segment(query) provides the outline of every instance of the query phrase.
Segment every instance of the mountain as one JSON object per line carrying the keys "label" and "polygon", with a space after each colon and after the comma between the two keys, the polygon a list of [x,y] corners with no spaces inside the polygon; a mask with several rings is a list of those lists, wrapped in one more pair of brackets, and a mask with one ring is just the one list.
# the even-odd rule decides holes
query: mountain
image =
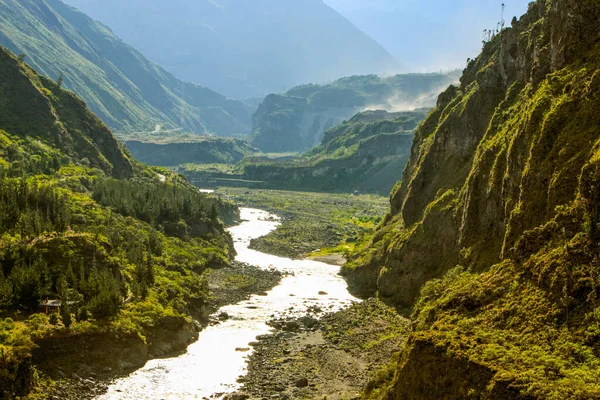
{"label": "mountain", "polygon": [[225,138],[214,138],[210,137],[203,140],[179,141],[154,142],[131,140],[127,142],[127,147],[136,158],[149,165],[165,166],[169,167],[187,163],[204,164],[220,163],[231,164],[241,161],[244,157],[259,152],[258,149],[252,147],[244,140]]}
{"label": "mountain", "polygon": [[282,91],[306,82],[323,82],[351,75],[392,72],[398,70],[398,63],[385,49],[320,0],[287,1],[273,0],[131,0],[124,2],[117,0],[67,0],[68,3],[106,24],[120,37],[183,80],[207,85],[232,98],[242,98]]}
{"label": "mountain", "polygon": [[[186,348],[198,335],[191,318],[207,319],[208,286],[202,274],[207,268],[226,266],[234,254],[233,244],[221,221],[232,222],[240,215],[234,204],[211,195],[202,194],[179,175],[163,170],[153,170],[133,159],[113,136],[105,124],[88,109],[83,101],[51,80],[38,74],[20,58],[0,46],[0,316],[0,399],[11,399],[28,394],[35,386],[44,391],[51,387],[49,380],[79,374],[93,364],[95,371],[120,371],[143,366],[151,353],[156,357]],[[61,308],[56,315],[38,313],[42,299],[58,302]]]}
{"label": "mountain", "polygon": [[265,152],[294,152],[307,150],[319,144],[326,129],[333,128],[364,109],[384,109],[392,112],[434,106],[436,97],[439,93],[458,78],[456,71],[445,74],[407,74],[381,78],[375,75],[355,76],[340,79],[328,85],[305,85],[296,87],[283,94],[272,94],[266,97],[253,116],[253,130],[251,136],[251,144]]}
{"label": "mountain", "polygon": [[176,129],[199,134],[239,135],[250,132],[250,116],[254,107],[227,98],[205,87],[183,82],[147,59],[142,54],[119,39],[105,26],[57,0],[3,0],[0,4],[0,44],[17,54],[24,54],[26,61],[40,73],[56,80],[60,77],[64,87],[72,90],[84,99],[92,110],[111,128],[126,133],[136,131],[153,132],[159,124],[164,130]]}
{"label": "mountain", "polygon": [[326,132],[323,142],[319,146],[300,156],[287,159],[275,159],[249,155],[234,166],[217,168],[213,166],[183,165],[179,170],[193,182],[201,187],[230,186],[238,186],[307,191],[340,192],[351,193],[357,191],[388,195],[396,182],[397,177],[403,170],[410,155],[414,129],[429,114],[427,109],[410,112],[389,113],[385,111],[369,111],[361,113]]}
{"label": "mountain", "polygon": [[391,210],[377,231],[343,269],[355,292],[368,296],[376,294],[401,310],[412,310],[413,332],[396,365],[382,382],[371,387],[368,398],[403,399],[600,399],[600,251],[600,129],[600,25],[600,3],[596,1],[539,0],[530,4],[526,15],[486,43],[480,56],[468,65],[458,86],[452,86],[439,97],[438,105],[416,131],[410,160],[391,198]]}

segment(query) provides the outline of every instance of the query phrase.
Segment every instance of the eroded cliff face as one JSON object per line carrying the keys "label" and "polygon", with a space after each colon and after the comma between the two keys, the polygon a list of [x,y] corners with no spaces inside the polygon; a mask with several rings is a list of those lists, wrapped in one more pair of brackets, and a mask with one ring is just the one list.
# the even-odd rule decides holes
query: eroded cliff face
{"label": "eroded cliff face", "polygon": [[[369,244],[343,269],[356,292],[366,295],[375,294],[403,309],[413,308],[415,332],[402,360],[390,398],[429,398],[446,384],[434,374],[429,386],[409,377],[418,357],[440,350],[445,357],[474,363],[491,375],[485,388],[473,387],[468,396],[447,386],[447,398],[561,398],[600,398],[599,376],[600,332],[598,236],[600,172],[600,5],[599,1],[541,0],[531,4],[527,14],[484,46],[483,53],[466,67],[459,87],[451,87],[439,97],[437,107],[417,130],[410,160],[391,199],[391,212]],[[456,374],[457,368],[448,369],[457,386],[469,382],[468,374]],[[491,389],[500,381],[515,394],[503,396]],[[423,375],[429,372],[427,363],[421,366]]]}
{"label": "eroded cliff face", "polygon": [[[409,288],[420,286],[430,278],[441,276],[447,269],[459,264],[481,270],[511,255],[511,249],[522,233],[550,220],[556,213],[557,206],[567,204],[578,196],[577,180],[597,138],[596,86],[600,75],[596,74],[598,51],[594,48],[600,33],[594,18],[598,17],[598,3],[591,1],[537,1],[520,21],[487,44],[480,57],[470,63],[463,76],[459,88],[451,86],[439,98],[437,107],[416,132],[410,160],[403,174],[401,184],[391,196],[391,213],[373,241],[371,248],[362,253],[348,269],[372,269],[372,279],[378,279],[380,293],[400,305],[411,306],[419,292],[410,289],[411,294],[397,294],[396,288],[406,283]],[[393,281],[391,291],[385,291],[387,281]]]}

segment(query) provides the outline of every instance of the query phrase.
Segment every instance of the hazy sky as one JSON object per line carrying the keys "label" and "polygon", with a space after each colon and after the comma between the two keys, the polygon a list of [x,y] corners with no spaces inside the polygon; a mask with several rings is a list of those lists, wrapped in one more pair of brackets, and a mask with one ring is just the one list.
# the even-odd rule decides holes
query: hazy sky
{"label": "hazy sky", "polygon": [[[453,68],[463,68],[466,64],[466,59],[475,57],[481,49],[482,33],[483,29],[493,29],[501,18],[501,1],[493,0],[324,0],[324,2],[341,13],[387,48],[408,70],[433,70]],[[508,27],[513,16],[519,17],[526,12],[529,0],[505,0],[505,19]]]}

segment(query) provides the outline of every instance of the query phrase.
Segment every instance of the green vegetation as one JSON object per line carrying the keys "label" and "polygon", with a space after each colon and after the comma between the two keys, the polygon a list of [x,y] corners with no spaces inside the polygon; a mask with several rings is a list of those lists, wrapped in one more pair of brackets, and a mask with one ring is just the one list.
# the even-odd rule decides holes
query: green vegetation
{"label": "green vegetation", "polygon": [[438,106],[415,132],[415,148],[401,181],[392,195],[392,210],[372,237],[344,269],[354,289],[363,295],[376,294],[401,309],[412,309],[413,333],[401,356],[392,381],[386,380],[372,398],[413,399],[438,398],[467,399],[588,399],[600,397],[600,321],[598,317],[600,285],[598,265],[599,178],[600,118],[596,110],[600,107],[600,46],[597,40],[600,3],[589,1],[573,3],[557,0],[537,0],[522,19],[486,43],[481,55],[467,66],[458,88],[452,87],[440,96]]}
{"label": "green vegetation", "polygon": [[244,135],[250,132],[250,123],[253,107],[242,102],[230,100],[206,87],[182,82],[115,36],[110,29],[58,0],[4,0],[0,5],[0,44],[16,54],[23,54],[24,59],[40,73],[60,82],[59,86],[72,90],[87,102],[91,110],[109,126],[127,136],[132,132],[143,131],[154,136],[161,133],[154,128],[159,124],[162,130],[178,129],[196,134]]}
{"label": "green vegetation", "polygon": [[215,163],[230,164],[237,163],[247,156],[260,152],[243,140],[224,138],[200,138],[195,135],[190,135],[185,138],[178,136],[167,138],[157,142],[130,140],[126,143],[128,148],[137,159],[150,165],[165,166],[174,166],[191,163],[196,164],[211,164]]}
{"label": "green vegetation", "polygon": [[[32,351],[40,341],[53,338],[109,333],[135,338],[140,343],[147,343],[152,332],[164,319],[175,318],[189,325],[189,316],[204,318],[202,306],[208,299],[207,282],[202,273],[209,268],[227,265],[233,254],[232,242],[219,219],[230,222],[239,216],[234,204],[200,192],[182,177],[165,170],[151,170],[129,157],[104,124],[89,111],[81,100],[35,72],[6,50],[0,47],[0,196],[0,399],[27,394],[38,381],[39,375],[32,366]],[[38,314],[40,301],[47,299],[61,301],[59,313],[48,316]]]}
{"label": "green vegetation", "polygon": [[232,98],[244,99],[287,89],[302,83],[330,81],[334,77],[371,73],[385,73],[399,69],[398,63],[383,47],[322,1],[280,2],[273,0],[250,2],[242,0],[214,1],[200,1],[178,0],[167,2],[160,0],[141,0],[126,7],[121,0],[68,0],[67,2],[106,24],[119,36],[153,60],[172,69],[178,76],[187,81],[204,83]]}
{"label": "green vegetation", "polygon": [[349,77],[338,80],[328,85],[307,85],[295,87],[284,94],[272,94],[266,97],[253,116],[253,130],[250,144],[266,152],[305,151],[320,143],[325,131],[338,125],[357,113],[367,109],[403,110],[425,107],[432,107],[435,103],[435,96],[458,78],[457,70],[446,74],[410,74],[381,78],[374,75]]}
{"label": "green vegetation", "polygon": [[413,131],[428,114],[428,110],[423,109],[411,112],[388,113],[384,111],[371,111],[360,113],[342,124],[327,131],[321,144],[303,155],[292,157],[281,157],[249,156],[233,166],[197,165],[191,164],[182,166],[179,170],[192,181],[203,187],[226,186],[242,186],[246,187],[352,193],[356,191],[388,195],[409,157],[413,139]]}
{"label": "green vegetation", "polygon": [[269,253],[292,258],[302,257],[317,250],[327,253],[335,252],[345,254],[351,251],[357,242],[361,241],[363,235],[372,233],[386,211],[386,198],[380,196],[370,195],[331,194],[266,190],[257,190],[241,188],[220,188],[216,191],[247,207],[255,207],[267,210],[283,217],[282,224],[273,232],[266,236],[252,241],[251,247]]}

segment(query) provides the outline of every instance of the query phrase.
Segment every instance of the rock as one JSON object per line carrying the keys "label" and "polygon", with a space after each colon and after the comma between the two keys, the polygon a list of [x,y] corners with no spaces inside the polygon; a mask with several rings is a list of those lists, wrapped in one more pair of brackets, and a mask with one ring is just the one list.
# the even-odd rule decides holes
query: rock
{"label": "rock", "polygon": [[194,320],[194,328],[196,331],[197,332],[201,332],[204,328],[204,326],[198,321]]}
{"label": "rock", "polygon": [[298,388],[303,388],[308,387],[309,383],[307,378],[300,378],[295,382],[295,386]]}
{"label": "rock", "polygon": [[300,322],[307,328],[312,328],[318,324],[319,322],[318,320],[312,317],[308,316],[303,316],[305,317],[300,318]]}
{"label": "rock", "polygon": [[319,290],[318,295],[328,295],[328,293],[324,291],[320,291]]}
{"label": "rock", "polygon": [[247,394],[242,392],[236,392],[238,393],[233,393],[228,395],[223,398],[226,400],[246,400],[250,398],[251,397]]}
{"label": "rock", "polygon": [[299,330],[300,329],[300,325],[298,322],[294,321],[290,321],[286,322],[284,329],[289,332],[294,332]]}
{"label": "rock", "polygon": [[222,312],[218,315],[218,319],[221,321],[225,321],[229,319],[230,317],[228,313],[226,312]]}

